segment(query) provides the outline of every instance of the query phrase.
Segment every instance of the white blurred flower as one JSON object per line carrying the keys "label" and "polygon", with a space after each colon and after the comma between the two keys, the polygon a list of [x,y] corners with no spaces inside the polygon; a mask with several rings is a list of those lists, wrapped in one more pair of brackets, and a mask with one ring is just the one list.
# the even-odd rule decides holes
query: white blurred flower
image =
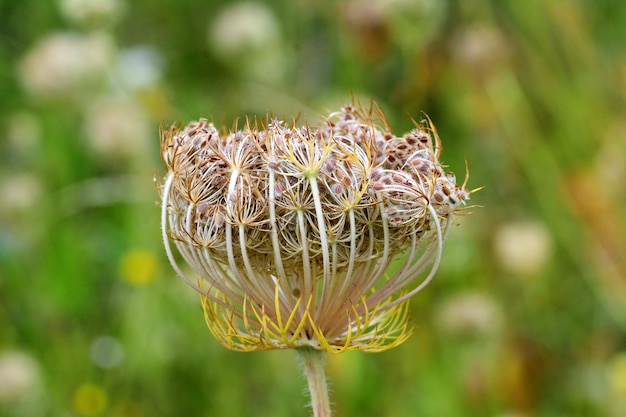
{"label": "white blurred flower", "polygon": [[42,187],[38,178],[33,173],[19,173],[0,179],[0,194],[2,197],[0,200],[0,215],[7,213],[12,213],[30,208],[34,206],[40,198],[42,193]]}
{"label": "white blurred flower", "polygon": [[152,133],[149,119],[142,108],[138,104],[126,99],[106,98],[95,101],[87,109],[85,115],[85,133],[92,149],[97,153],[107,157],[123,157],[137,155],[144,151]]}
{"label": "white blurred flower", "polygon": [[496,233],[494,243],[494,251],[502,267],[508,272],[519,275],[533,275],[539,273],[544,269],[552,255],[552,250],[553,242],[550,233],[547,229],[544,224],[536,221],[522,221],[501,226]]}
{"label": "white blurred flower", "polygon": [[507,43],[502,33],[495,28],[490,26],[479,26],[466,29],[459,35],[458,40],[454,45],[452,53],[455,60],[462,70],[479,79],[484,79],[503,66],[509,58],[511,49]]}
{"label": "white blurred flower", "polygon": [[209,39],[214,50],[224,56],[235,56],[252,49],[262,49],[269,43],[273,42],[279,37],[278,22],[272,11],[261,3],[243,2],[230,5],[221,11],[209,27]]}
{"label": "white blurred flower", "polygon": [[59,8],[62,15],[69,21],[77,24],[90,26],[114,23],[120,18],[124,11],[126,4],[119,0],[59,0]]}
{"label": "white blurred flower", "polygon": [[[36,208],[41,206],[40,202],[43,194],[43,188],[40,178],[31,172],[22,171],[9,174],[0,175],[0,251],[10,257],[15,254],[25,251],[32,250],[32,244],[42,230],[33,221],[33,212]],[[2,274],[0,274],[0,281],[2,281]],[[2,377],[0,374],[0,385]]]}
{"label": "white blurred flower", "polygon": [[0,354],[0,404],[4,404],[13,403],[19,401],[25,397],[33,394],[40,382],[40,374],[36,360],[24,352],[16,351],[10,351]]}
{"label": "white blurred flower", "polygon": [[283,75],[288,64],[281,42],[279,22],[272,11],[266,6],[260,3],[243,2],[229,5],[220,12],[209,26],[208,37],[210,47],[216,56],[232,66],[241,73],[248,77],[268,80],[275,80]]}
{"label": "white blurred flower", "polygon": [[494,332],[500,329],[503,321],[503,314],[500,308],[492,298],[485,294],[477,292],[465,292],[453,296],[444,301],[437,311],[437,318],[442,329],[451,334],[486,334]]}
{"label": "white blurred flower", "polygon": [[159,81],[162,75],[164,62],[163,57],[157,49],[151,46],[137,46],[120,51],[117,68],[117,75],[124,86],[130,87],[132,89],[150,87]]}
{"label": "white blurred flower", "polygon": [[117,366],[122,363],[125,355],[123,346],[121,344],[117,339],[109,336],[100,336],[91,343],[90,354],[92,361],[98,366],[105,369],[109,369]]}
{"label": "white blurred flower", "polygon": [[25,89],[34,94],[48,98],[61,97],[71,95],[77,89],[103,80],[113,63],[115,52],[115,48],[109,36],[100,33],[85,35],[68,32],[54,33],[38,42],[26,55],[22,60],[18,68],[18,75]]}

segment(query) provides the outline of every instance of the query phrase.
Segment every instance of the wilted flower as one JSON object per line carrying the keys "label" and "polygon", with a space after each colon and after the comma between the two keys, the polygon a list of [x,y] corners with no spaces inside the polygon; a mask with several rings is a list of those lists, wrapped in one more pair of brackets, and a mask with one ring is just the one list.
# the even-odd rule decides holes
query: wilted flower
{"label": "wilted flower", "polygon": [[[438,160],[442,145],[430,120],[421,122],[410,132],[398,138],[391,131],[380,109],[348,105],[314,125],[290,125],[274,118],[262,127],[248,122],[243,129],[223,134],[205,120],[193,122],[183,129],[172,128],[163,134],[161,151],[167,172],[162,189],[162,228],[167,253],[175,271],[202,295],[206,320],[213,334],[226,348],[243,351],[307,346],[320,350],[335,352],[351,349],[380,352],[406,340],[412,328],[408,323],[408,300],[433,278],[440,259],[443,239],[453,216],[470,196],[464,185],[458,185],[453,174],[445,172]],[[179,268],[170,245],[170,238],[186,262],[202,277],[198,284]]]}

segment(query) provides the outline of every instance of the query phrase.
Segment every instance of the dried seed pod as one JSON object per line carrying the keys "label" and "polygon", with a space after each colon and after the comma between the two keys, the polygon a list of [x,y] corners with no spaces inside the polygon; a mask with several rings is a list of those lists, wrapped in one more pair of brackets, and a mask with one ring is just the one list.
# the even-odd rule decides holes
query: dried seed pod
{"label": "dried seed pod", "polygon": [[[201,293],[208,326],[219,341],[230,349],[242,351],[306,346],[334,352],[350,349],[381,351],[397,345],[409,337],[408,300],[431,280],[438,266],[445,233],[455,212],[469,198],[469,192],[457,185],[453,175],[445,175],[438,158],[439,140],[432,124],[400,137],[393,135],[381,111],[373,106],[369,111],[352,104],[323,118],[318,125],[293,126],[282,120],[269,120],[266,126],[248,123],[243,129],[220,136],[214,126],[204,120],[164,132],[161,149],[167,173],[162,189],[162,228],[167,254],[175,270],[186,282]],[[176,262],[170,242],[201,278],[199,283],[185,275]],[[403,265],[388,275],[391,264],[402,259]]]}

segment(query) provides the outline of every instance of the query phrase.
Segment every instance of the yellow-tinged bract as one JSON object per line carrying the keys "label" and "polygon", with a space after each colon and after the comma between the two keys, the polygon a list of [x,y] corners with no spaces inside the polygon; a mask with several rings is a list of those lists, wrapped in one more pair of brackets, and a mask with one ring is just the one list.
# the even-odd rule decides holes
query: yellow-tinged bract
{"label": "yellow-tinged bract", "polygon": [[[433,278],[439,263],[444,235],[454,215],[470,196],[464,185],[457,184],[454,175],[444,171],[438,159],[441,148],[437,133],[430,120],[423,121],[412,131],[400,137],[393,135],[380,109],[348,105],[320,120],[317,125],[298,125],[271,118],[262,126],[248,123],[243,129],[221,135],[207,120],[192,122],[182,130],[175,127],[163,132],[161,150],[167,172],[162,189],[162,227],[166,251],[175,271],[202,295],[206,322],[216,338],[228,349],[244,351],[308,346],[331,352],[348,350],[381,351],[404,342],[413,329],[408,323],[408,300]],[[201,280],[190,279],[177,264],[171,242]]]}

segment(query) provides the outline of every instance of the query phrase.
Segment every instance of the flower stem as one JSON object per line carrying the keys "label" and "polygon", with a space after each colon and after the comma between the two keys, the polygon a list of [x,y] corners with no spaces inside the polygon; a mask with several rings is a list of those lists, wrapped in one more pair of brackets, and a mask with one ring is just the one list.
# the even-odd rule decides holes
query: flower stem
{"label": "flower stem", "polygon": [[305,374],[307,378],[311,401],[311,406],[313,410],[313,417],[331,417],[331,411],[329,397],[324,368],[325,364],[325,357],[326,353],[309,347],[297,348],[298,355],[304,367]]}

